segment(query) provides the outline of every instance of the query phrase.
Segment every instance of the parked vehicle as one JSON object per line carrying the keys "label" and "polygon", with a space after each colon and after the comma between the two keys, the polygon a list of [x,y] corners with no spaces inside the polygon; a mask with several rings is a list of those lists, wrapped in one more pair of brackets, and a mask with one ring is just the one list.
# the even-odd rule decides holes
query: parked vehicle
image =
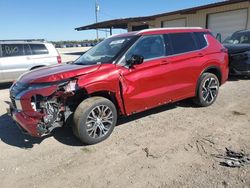
{"label": "parked vehicle", "polygon": [[236,32],[231,36],[225,39],[224,43],[223,44],[228,50],[229,56],[229,60],[230,74],[233,75],[239,75],[250,76],[250,30],[241,30],[243,31],[238,31]]}
{"label": "parked vehicle", "polygon": [[15,80],[22,74],[28,71],[45,66],[61,63],[61,58],[54,46],[54,45],[43,40],[0,40],[0,83],[11,82]]}
{"label": "parked vehicle", "polygon": [[24,74],[10,89],[10,96],[11,100],[9,113],[20,126],[32,136],[42,136],[49,133],[55,128],[72,121],[74,134],[85,144],[95,144],[107,138],[113,130],[119,115],[126,116],[169,103],[188,98],[194,98],[194,102],[200,106],[208,106],[216,101],[220,85],[225,83],[228,77],[228,58],[227,51],[207,30],[199,28],[166,28],[162,29],[152,29],[118,35],[107,39],[103,41],[88,51],[73,63],[44,68]]}

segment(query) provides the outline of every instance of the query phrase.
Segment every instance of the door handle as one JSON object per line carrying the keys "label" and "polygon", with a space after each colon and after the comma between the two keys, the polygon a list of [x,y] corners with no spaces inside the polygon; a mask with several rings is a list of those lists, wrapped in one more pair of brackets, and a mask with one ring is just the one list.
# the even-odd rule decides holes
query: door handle
{"label": "door handle", "polygon": [[161,63],[161,65],[166,65],[170,63],[168,60],[162,60]]}

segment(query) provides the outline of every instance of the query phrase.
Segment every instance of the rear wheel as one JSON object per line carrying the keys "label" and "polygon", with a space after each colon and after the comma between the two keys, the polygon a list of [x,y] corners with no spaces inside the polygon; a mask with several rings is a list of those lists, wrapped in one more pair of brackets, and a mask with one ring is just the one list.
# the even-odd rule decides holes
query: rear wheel
{"label": "rear wheel", "polygon": [[105,98],[101,97],[92,97],[83,101],[77,108],[75,112],[73,122],[74,120],[73,131],[75,135],[75,136],[79,138],[84,144],[94,144],[102,141],[109,137],[113,130],[116,124],[117,120],[117,111],[115,105],[109,100]]}
{"label": "rear wheel", "polygon": [[197,94],[195,98],[194,97],[194,102],[198,105],[204,107],[208,106],[214,103],[217,97],[219,90],[219,86],[220,84],[218,79],[217,76],[211,73],[204,73],[200,78],[197,90]]}

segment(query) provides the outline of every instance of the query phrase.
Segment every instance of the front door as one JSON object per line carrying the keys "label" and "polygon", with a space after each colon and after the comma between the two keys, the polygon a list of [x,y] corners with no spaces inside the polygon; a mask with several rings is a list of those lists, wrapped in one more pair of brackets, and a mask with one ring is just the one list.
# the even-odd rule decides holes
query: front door
{"label": "front door", "polygon": [[165,53],[164,40],[162,35],[151,35],[149,36],[144,36],[139,39],[128,51],[123,57],[123,61],[127,60],[133,55],[139,55],[144,57],[144,62],[139,65],[135,65],[129,68],[127,67],[122,67],[121,72],[121,79],[123,95],[125,108],[128,115],[132,113],[143,111],[159,105],[169,101],[167,94],[168,86],[169,79],[166,79],[166,60]]}

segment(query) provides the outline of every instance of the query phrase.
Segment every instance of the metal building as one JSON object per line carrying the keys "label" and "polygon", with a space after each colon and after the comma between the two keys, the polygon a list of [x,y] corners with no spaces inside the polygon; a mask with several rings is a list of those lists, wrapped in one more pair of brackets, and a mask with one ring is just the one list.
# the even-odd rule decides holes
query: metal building
{"label": "metal building", "polygon": [[80,30],[97,29],[110,29],[110,32],[114,28],[128,29],[128,31],[134,31],[148,28],[171,27],[201,27],[211,29],[214,35],[221,34],[223,40],[237,30],[250,29],[250,19],[249,15],[250,5],[250,0],[229,0],[220,2],[182,10],[149,16],[120,19],[110,20],[76,28],[79,32]]}

